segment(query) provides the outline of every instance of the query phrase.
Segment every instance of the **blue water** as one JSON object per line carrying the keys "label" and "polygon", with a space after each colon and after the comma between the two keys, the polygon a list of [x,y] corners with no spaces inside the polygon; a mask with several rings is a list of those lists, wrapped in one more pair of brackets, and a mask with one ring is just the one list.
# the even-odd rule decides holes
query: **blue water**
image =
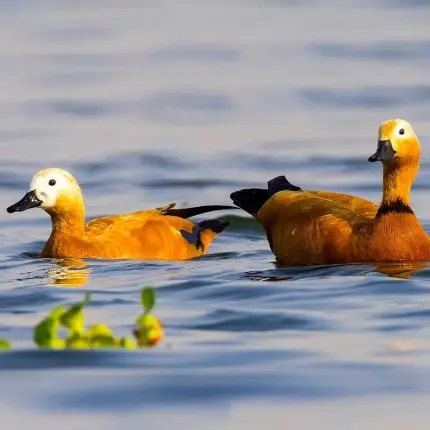
{"label": "blue water", "polygon": [[[424,147],[421,169],[413,190],[413,208],[430,232],[429,180],[430,176],[430,81],[430,3],[426,1],[220,1],[196,0],[72,2],[44,0],[0,3],[0,144],[0,205],[4,209],[22,196],[37,169],[56,166],[71,170],[83,187],[89,217],[153,207],[176,201],[178,205],[229,204],[229,193],[243,187],[263,186],[268,179],[283,174],[301,187],[354,193],[377,202],[380,198],[381,168],[365,160],[374,152],[378,123],[393,116],[411,121]],[[207,257],[180,263],[125,261],[87,261],[79,267],[65,266],[64,262],[36,258],[50,232],[50,220],[41,210],[10,215],[0,210],[0,335],[13,341],[13,351],[0,354],[0,411],[3,423],[25,428],[100,429],[134,428],[239,429],[281,428],[310,429],[362,429],[428,429],[430,421],[428,405],[430,390],[430,265],[389,266],[365,265],[295,268],[277,268],[261,227],[241,211],[209,214],[231,220],[231,226],[213,244]],[[118,335],[128,335],[140,310],[139,291],[145,284],[157,287],[158,303],[155,312],[165,325],[166,340],[155,349],[136,352],[119,351],[53,352],[36,350],[31,342],[33,325],[56,304],[78,302],[86,290],[93,293],[87,313],[88,323],[107,322]]]}

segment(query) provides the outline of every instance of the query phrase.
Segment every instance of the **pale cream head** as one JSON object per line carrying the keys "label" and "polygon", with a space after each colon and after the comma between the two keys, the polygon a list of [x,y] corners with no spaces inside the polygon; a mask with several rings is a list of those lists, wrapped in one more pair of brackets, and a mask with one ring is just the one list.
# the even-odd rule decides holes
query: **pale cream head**
{"label": "pale cream head", "polygon": [[81,195],[81,190],[75,178],[67,171],[57,168],[49,168],[40,171],[34,176],[29,187],[29,191],[34,191],[38,199],[42,202],[40,207],[44,209],[50,209],[55,207],[60,196],[69,197],[76,197]]}

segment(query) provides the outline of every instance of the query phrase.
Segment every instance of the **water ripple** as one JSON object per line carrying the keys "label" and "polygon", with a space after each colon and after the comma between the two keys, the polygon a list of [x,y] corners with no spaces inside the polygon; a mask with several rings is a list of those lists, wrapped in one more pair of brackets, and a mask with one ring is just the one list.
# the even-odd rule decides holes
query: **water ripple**
{"label": "water ripple", "polygon": [[[428,420],[417,413],[415,398],[423,403],[430,392],[429,263],[328,265],[309,267],[284,267],[276,263],[262,226],[241,210],[213,214],[231,223],[214,241],[207,255],[188,261],[122,261],[41,259],[39,254],[51,228],[49,217],[36,210],[10,216],[4,209],[22,197],[34,172],[55,163],[71,170],[83,186],[90,216],[130,211],[177,201],[179,205],[230,204],[229,193],[243,187],[264,187],[269,179],[282,174],[304,188],[350,192],[379,202],[382,170],[365,161],[374,148],[378,121],[405,114],[422,138],[422,164],[412,196],[416,213],[429,213],[430,153],[427,146],[430,91],[426,69],[430,53],[427,0],[321,2],[288,0],[203,2],[196,0],[157,2],[132,0],[76,3],[28,0],[23,2],[0,1],[2,11],[0,72],[2,77],[0,188],[1,281],[0,286],[0,335],[12,341],[14,349],[0,354],[2,421],[21,421],[23,428],[110,428],[154,425],[152,418],[157,415],[163,427],[181,428],[180,423],[168,421],[169,412],[177,410],[183,418],[203,411],[194,429],[215,425],[205,412],[227,412],[219,428],[295,427],[312,429],[302,421],[315,416],[317,429],[336,428],[341,413],[357,428],[397,428],[400,409],[410,428],[428,428]],[[107,323],[117,336],[127,336],[141,311],[140,290],[149,284],[157,290],[156,316],[164,323],[165,339],[158,347],[140,351],[36,351],[32,339],[33,326],[57,304],[74,304],[91,291],[85,324]],[[234,419],[243,404],[258,416],[241,427]],[[397,414],[385,414],[381,426],[380,411],[389,408]],[[278,416],[281,425],[272,424],[271,419]],[[330,409],[334,420],[326,425]],[[430,217],[423,224],[430,232]],[[374,397],[386,395],[386,403]]]}
{"label": "water ripple", "polygon": [[185,325],[185,327],[200,330],[206,330],[236,332],[266,332],[280,330],[323,330],[327,328],[327,322],[320,319],[313,318],[308,315],[303,315],[287,314],[279,312],[272,312],[268,313],[260,312],[250,312],[235,310],[219,309],[206,314],[203,318],[199,317],[195,323]]}
{"label": "water ripple", "polygon": [[223,122],[227,121],[231,116],[235,108],[233,100],[227,95],[206,92],[181,91],[183,92],[164,92],[156,93],[142,101],[141,108],[143,113],[150,119],[171,124],[207,124]]}
{"label": "water ripple", "polygon": [[240,60],[240,55],[239,51],[231,48],[220,46],[204,44],[194,44],[196,45],[169,46],[155,50],[148,55],[147,59],[152,60],[169,62],[172,61],[180,61],[178,62],[193,60],[218,63],[223,62],[229,63],[230,62],[236,62]]}
{"label": "water ripple", "polygon": [[324,106],[338,108],[349,108],[353,109],[370,108],[393,108],[399,105],[405,106],[409,105],[413,106],[419,104],[427,104],[430,99],[430,86],[424,85],[410,85],[412,86],[380,87],[365,87],[357,89],[346,90],[334,89],[330,90],[326,89],[304,89],[298,92],[298,96],[303,102],[318,106]]}
{"label": "water ripple", "polygon": [[315,53],[324,57],[331,57],[351,60],[396,61],[410,61],[423,59],[426,60],[430,59],[430,41],[406,41],[401,40],[397,41],[389,41],[369,44],[351,43],[317,43],[309,46],[310,51]]}

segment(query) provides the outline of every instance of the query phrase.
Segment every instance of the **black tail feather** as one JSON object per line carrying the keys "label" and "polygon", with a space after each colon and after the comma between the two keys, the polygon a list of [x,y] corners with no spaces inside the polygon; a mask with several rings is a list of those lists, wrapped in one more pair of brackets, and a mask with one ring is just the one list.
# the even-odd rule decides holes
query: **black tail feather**
{"label": "black tail feather", "polygon": [[210,230],[216,233],[221,233],[230,223],[226,221],[222,221],[215,219],[211,220],[206,220],[199,223],[194,226],[191,233],[184,230],[180,230],[180,232],[183,237],[189,244],[194,245],[198,249],[203,248],[203,243],[201,239],[201,233],[206,230]]}
{"label": "black tail feather", "polygon": [[229,225],[229,221],[221,221],[217,219],[213,219],[209,220],[205,220],[201,222],[198,224],[201,232],[208,229],[216,233],[220,233]]}
{"label": "black tail feather", "polygon": [[171,208],[166,211],[166,215],[176,216],[182,218],[189,218],[201,214],[213,211],[221,210],[234,209],[238,209],[234,206],[214,205],[205,205],[207,206],[202,206],[186,208],[178,209]]}
{"label": "black tail feather", "polygon": [[230,197],[235,204],[242,209],[254,216],[255,216],[261,208],[266,202],[271,197],[278,192],[287,190],[290,191],[301,191],[301,188],[290,183],[285,176],[279,176],[267,182],[268,188],[266,189],[260,189],[256,188],[250,189],[243,189],[232,193]]}
{"label": "black tail feather", "polygon": [[268,189],[270,196],[271,196],[277,193],[277,192],[286,190],[293,191],[301,191],[301,188],[292,184],[287,180],[285,176],[279,176],[275,178],[274,178],[269,181],[268,182]]}
{"label": "black tail feather", "polygon": [[269,194],[268,190],[260,189],[244,189],[231,193],[230,197],[235,204],[240,208],[244,210],[254,216],[257,214],[260,209],[269,198]]}

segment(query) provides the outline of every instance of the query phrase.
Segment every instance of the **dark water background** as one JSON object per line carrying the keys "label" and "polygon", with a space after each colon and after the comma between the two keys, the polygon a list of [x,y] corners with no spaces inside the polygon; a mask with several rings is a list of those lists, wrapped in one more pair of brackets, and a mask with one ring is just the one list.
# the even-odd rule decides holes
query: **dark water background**
{"label": "dark water background", "polygon": [[[259,186],[280,173],[304,188],[337,190],[379,201],[381,168],[366,161],[375,148],[378,123],[393,116],[411,121],[422,140],[423,162],[413,193],[414,210],[430,229],[429,179],[430,175],[430,3],[426,1],[206,1],[28,1],[0,1],[0,207],[5,208],[23,195],[33,174],[41,168],[57,166],[69,169],[83,185],[89,216],[136,210],[176,201],[179,205],[228,204],[230,192],[241,187]],[[90,261],[76,272],[55,261],[35,259],[49,233],[50,221],[40,209],[12,215],[0,210],[0,336],[13,340],[14,352],[0,354],[0,407],[2,428],[109,429],[147,427],[154,429],[258,429],[263,428],[326,429],[429,429],[430,376],[430,269],[424,266],[381,267],[363,265],[277,269],[261,229],[241,212],[230,218],[233,226],[215,241],[207,257],[183,263]],[[139,289],[148,284],[157,288],[159,300],[156,312],[166,326],[166,341],[151,352],[39,352],[31,344],[32,326],[56,304],[79,301],[87,289],[93,292],[87,323],[106,322],[119,334],[127,334],[140,309]],[[66,288],[67,282],[84,283],[78,288]]]}

